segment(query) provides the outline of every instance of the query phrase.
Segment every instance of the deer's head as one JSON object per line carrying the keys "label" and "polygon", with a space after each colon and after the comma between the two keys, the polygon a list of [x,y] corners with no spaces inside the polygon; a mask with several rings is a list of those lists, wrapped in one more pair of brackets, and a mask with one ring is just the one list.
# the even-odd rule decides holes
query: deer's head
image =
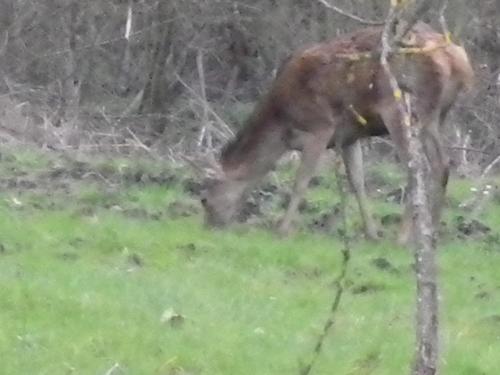
{"label": "deer's head", "polygon": [[204,188],[200,198],[205,214],[205,224],[210,227],[222,227],[226,226],[232,222],[241,205],[244,189],[242,182],[225,178],[218,179],[208,179],[204,181]]}
{"label": "deer's head", "polygon": [[218,162],[211,158],[207,158],[200,163],[198,160],[195,164],[191,159],[190,164],[195,166],[197,171],[202,175],[203,179],[200,196],[200,201],[203,207],[205,215],[205,224],[209,227],[222,227],[226,226],[232,222],[241,205],[243,196],[247,185],[244,181],[234,178],[225,172]]}

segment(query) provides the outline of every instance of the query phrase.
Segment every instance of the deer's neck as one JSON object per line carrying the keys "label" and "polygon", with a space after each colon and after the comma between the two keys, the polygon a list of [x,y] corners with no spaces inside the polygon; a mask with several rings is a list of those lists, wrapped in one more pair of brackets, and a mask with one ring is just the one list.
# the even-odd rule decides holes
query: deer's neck
{"label": "deer's neck", "polygon": [[275,163],[286,150],[286,146],[282,136],[284,128],[277,119],[272,110],[266,105],[260,105],[241,130],[240,130],[232,141],[226,145],[222,152],[220,161],[226,175],[233,179],[246,180],[254,180],[261,177],[274,167]]}

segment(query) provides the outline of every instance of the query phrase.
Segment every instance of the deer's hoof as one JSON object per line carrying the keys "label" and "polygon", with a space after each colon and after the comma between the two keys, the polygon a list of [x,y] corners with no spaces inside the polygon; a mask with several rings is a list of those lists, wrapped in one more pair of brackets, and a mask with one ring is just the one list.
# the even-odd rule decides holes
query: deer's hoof
{"label": "deer's hoof", "polygon": [[372,231],[365,233],[365,239],[371,242],[375,242],[379,241],[382,237],[382,235],[376,231]]}
{"label": "deer's hoof", "polygon": [[402,247],[405,247],[409,246],[411,242],[409,237],[406,235],[400,235],[397,237],[396,244]]}
{"label": "deer's hoof", "polygon": [[399,246],[406,247],[410,246],[414,241],[413,239],[413,235],[412,231],[407,229],[408,228],[403,228],[400,232],[397,238],[396,242]]}
{"label": "deer's hoof", "polygon": [[287,223],[281,222],[277,225],[276,231],[280,237],[287,237],[292,234],[293,230],[292,227],[293,226]]}

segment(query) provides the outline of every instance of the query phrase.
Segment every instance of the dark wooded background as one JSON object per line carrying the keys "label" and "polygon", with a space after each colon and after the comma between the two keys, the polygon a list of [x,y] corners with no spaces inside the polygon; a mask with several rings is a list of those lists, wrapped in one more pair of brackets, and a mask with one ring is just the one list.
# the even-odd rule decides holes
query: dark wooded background
{"label": "dark wooded background", "polygon": [[[358,22],[328,9],[317,0],[256,0],[252,1],[210,0],[159,1],[151,0],[35,0],[0,0],[0,137],[3,142],[35,143],[43,147],[82,150],[107,149],[128,152],[135,148],[160,153],[167,151],[174,153],[210,148],[216,149],[231,134],[226,125],[233,129],[240,125],[270,81],[283,58],[292,50],[308,42],[322,40],[363,26]],[[470,1],[453,0],[446,11],[447,22],[456,42],[463,43],[470,54],[477,76],[477,83],[473,91],[461,99],[450,117],[447,129],[447,145],[451,147],[454,165],[465,174],[494,160],[500,150],[500,43],[499,2],[495,0]],[[388,4],[388,0],[336,0],[331,3],[349,12],[370,20],[384,20]],[[373,141],[371,149],[387,151],[387,144]],[[434,23],[438,20],[435,8],[426,16]],[[127,19],[130,26],[127,38]]]}

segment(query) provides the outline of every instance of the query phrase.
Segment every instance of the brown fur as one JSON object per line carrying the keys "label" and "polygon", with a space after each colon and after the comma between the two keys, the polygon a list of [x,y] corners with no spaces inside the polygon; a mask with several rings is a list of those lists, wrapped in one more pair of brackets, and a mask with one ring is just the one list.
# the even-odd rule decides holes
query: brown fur
{"label": "brown fur", "polygon": [[[311,98],[320,95],[328,96],[331,106],[335,109],[351,104],[361,116],[372,120],[378,117],[374,110],[384,99],[384,95],[393,96],[381,86],[370,88],[370,84],[376,85],[376,76],[380,68],[377,59],[351,61],[345,57],[336,57],[340,54],[351,54],[374,51],[379,45],[381,28],[373,27],[333,40],[327,43],[313,45],[294,53],[280,70],[269,92],[262,100],[247,123],[232,142],[227,145],[221,155],[221,164],[228,169],[234,168],[240,163],[245,162],[246,157],[258,148],[263,136],[280,128],[287,129],[294,126],[307,131],[323,120],[321,112],[313,112],[319,107]],[[457,85],[470,87],[473,80],[473,72],[463,49],[453,44],[446,47],[436,49],[421,56],[417,54],[393,59],[399,65],[405,64],[407,59],[414,59],[426,66],[428,81],[423,84],[428,88],[436,81],[438,85],[452,77]],[[431,30],[429,26],[424,24],[417,24],[415,28],[420,31],[415,45],[421,47],[434,43],[444,43],[443,36]],[[383,133],[386,129],[371,129],[382,124],[370,120],[367,129],[359,129],[363,136]],[[354,76],[354,82],[348,84],[346,76],[350,71]],[[288,125],[289,120],[297,124]]]}
{"label": "brown fur", "polygon": [[[208,217],[220,217],[222,223],[230,220],[243,193],[273,167],[275,163],[284,152],[291,149],[303,151],[306,165],[298,174],[295,192],[297,196],[303,195],[303,180],[309,180],[312,175],[306,168],[315,168],[319,154],[314,148],[347,147],[363,137],[390,133],[398,148],[401,158],[405,160],[406,146],[400,130],[401,123],[396,117],[394,96],[377,57],[382,29],[378,27],[371,27],[322,43],[313,44],[294,52],[281,67],[267,95],[263,97],[246,124],[222,151],[220,161],[224,174],[215,185],[211,184],[204,201]],[[441,123],[461,88],[472,85],[473,72],[463,47],[453,44],[445,44],[445,38],[425,24],[418,22],[402,43],[402,47],[423,48],[419,53],[395,53],[390,58],[390,65],[402,89],[416,98],[414,116],[427,127],[431,138],[436,138],[429,145],[438,149],[434,153],[438,159],[442,154],[435,124],[437,117]],[[447,173],[442,157],[436,163],[438,178]],[[284,226],[288,226],[294,209],[289,206],[289,213]],[[230,206],[229,214],[218,207],[220,201],[224,201],[224,208]],[[235,201],[228,202],[227,197],[231,197]]]}

